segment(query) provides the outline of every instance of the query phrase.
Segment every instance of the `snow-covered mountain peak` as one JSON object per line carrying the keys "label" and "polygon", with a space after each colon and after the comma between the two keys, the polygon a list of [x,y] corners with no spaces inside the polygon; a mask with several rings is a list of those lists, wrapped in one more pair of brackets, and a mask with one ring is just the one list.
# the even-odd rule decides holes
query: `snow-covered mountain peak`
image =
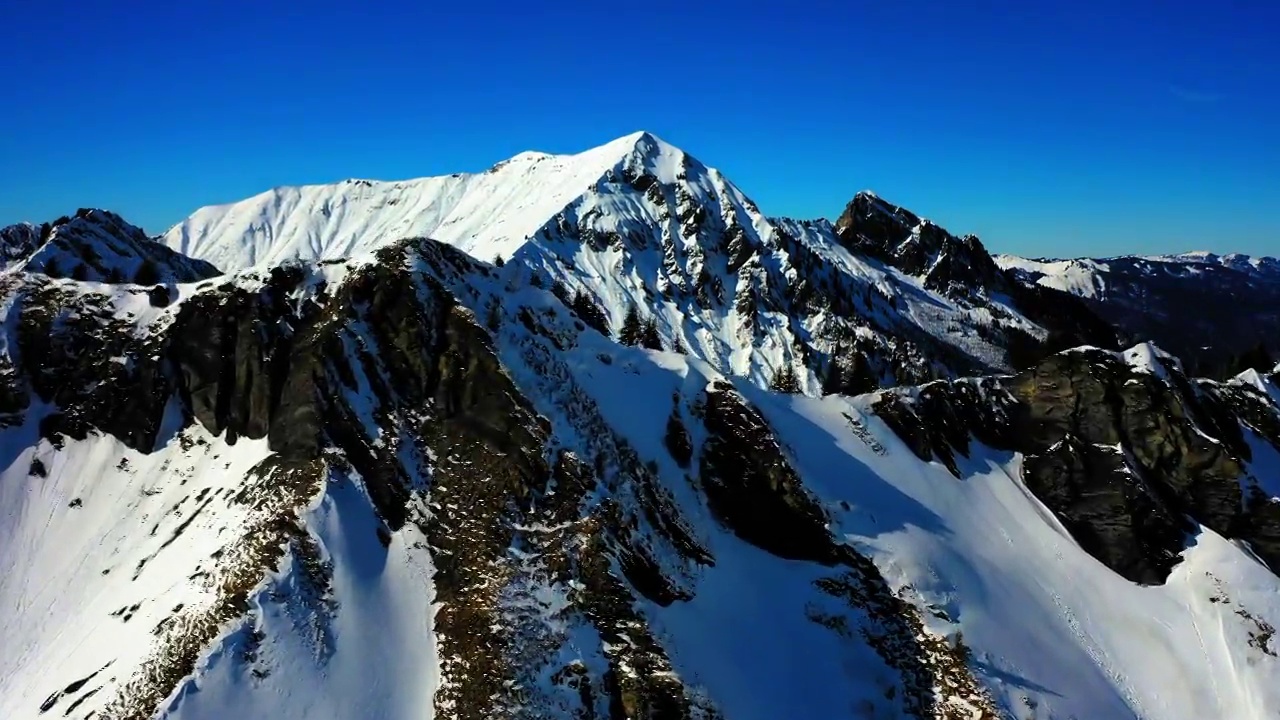
{"label": "snow-covered mountain peak", "polygon": [[463,173],[395,182],[349,180],[335,184],[279,187],[239,202],[202,208],[164,234],[161,241],[180,252],[212,262],[226,270],[273,265],[292,259],[335,259],[349,257],[406,237],[428,236],[451,244],[477,257],[510,256],[561,210],[596,186],[607,174],[649,174],[664,182],[673,182],[688,162],[683,152],[647,132],[637,132],[580,153],[559,155],[525,151],[480,173]]}
{"label": "snow-covered mountain peak", "polygon": [[[1141,371],[1163,362],[1159,350],[1058,353],[1020,373],[863,394],[870,374],[911,379],[920,349],[941,366],[952,362],[934,331],[963,351],[1030,324],[1012,308],[939,296],[896,269],[849,254],[824,225],[764,219],[712,171],[689,167],[681,184],[653,182],[624,157],[500,269],[430,239],[382,245],[371,259],[249,270],[186,287],[163,309],[100,285],[21,275],[0,292],[0,437],[11,456],[0,483],[0,599],[14,611],[0,616],[0,717],[223,718],[228,717],[606,717],[613,714],[695,720],[798,716],[977,719],[1272,717],[1280,702],[1275,683],[1276,578],[1258,558],[1280,558],[1272,535],[1280,414],[1263,394]],[[601,314],[635,303],[666,353],[624,346],[627,326],[590,330]],[[808,390],[822,365],[824,398],[769,392],[740,377],[789,366]],[[698,248],[708,281],[683,289]]]}
{"label": "snow-covered mountain peak", "polygon": [[[793,368],[802,386],[816,393],[822,374],[847,375],[831,357],[855,352],[865,358],[856,387],[917,382],[941,375],[1011,368],[1026,360],[1023,350],[1036,347],[1066,318],[1002,297],[1007,280],[975,237],[956,238],[937,226],[868,192],[858,193],[839,224],[771,219],[727,177],[651,133],[640,131],[573,155],[524,152],[483,172],[389,183],[357,181],[337,185],[279,189],[236,204],[202,209],[163,238],[170,246],[216,263],[227,270],[275,265],[294,258],[330,260],[360,256],[407,237],[430,237],[482,260],[503,259],[511,280],[557,287],[605,334],[618,333],[633,310],[642,309],[651,328],[646,345],[680,349],[727,374],[749,377],[759,385]],[[1074,340],[1104,345],[1110,342],[1071,320],[1063,330]],[[935,327],[970,328],[940,337]]]}
{"label": "snow-covered mountain peak", "polygon": [[[50,261],[25,262],[0,281],[0,608],[0,716],[191,720],[250,717],[626,717],[696,720],[810,716],[933,719],[1276,717],[1280,579],[1280,400],[1269,354],[1230,381],[1196,380],[1154,343],[1124,343],[1077,298],[997,266],[975,235],[958,236],[867,191],[856,194],[840,223],[769,218],[723,174],[643,131],[570,156],[525,151],[482,172],[395,182],[360,180],[282,189],[196,214],[165,239],[226,260],[228,273],[209,282],[116,285],[51,278]],[[0,230],[0,246],[91,259],[118,242],[128,259],[161,247],[115,217],[88,210],[77,220]],[[1157,276],[1155,260],[1104,260]],[[1220,266],[1181,265],[1177,272],[1243,275]]]}
{"label": "snow-covered mountain peak", "polygon": [[72,216],[64,216],[52,222],[39,225],[24,223],[0,229],[0,261],[7,272],[36,272],[52,277],[112,283],[153,284],[163,282],[191,282],[218,274],[217,268],[208,263],[186,257],[149,238],[142,229],[127,222],[117,214],[103,209],[82,208]]}

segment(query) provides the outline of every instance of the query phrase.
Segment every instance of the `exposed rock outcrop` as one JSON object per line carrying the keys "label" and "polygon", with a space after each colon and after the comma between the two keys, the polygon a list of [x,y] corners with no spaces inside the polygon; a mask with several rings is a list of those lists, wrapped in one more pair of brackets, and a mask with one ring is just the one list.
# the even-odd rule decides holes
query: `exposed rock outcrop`
{"label": "exposed rock outcrop", "polygon": [[835,225],[836,237],[849,248],[879,259],[910,274],[923,277],[926,287],[952,295],[966,295],[978,292],[1007,292],[1011,283],[976,236],[955,237],[939,226],[868,192],[859,192],[848,204]]}
{"label": "exposed rock outcrop", "polygon": [[1060,353],[1013,377],[998,380],[939,382],[914,392],[887,393],[879,402],[876,410],[923,459],[938,459],[959,475],[955,455],[968,456],[970,435],[991,447],[1022,452],[1025,484],[1059,517],[1085,549],[1114,570],[1137,583],[1159,584],[1169,575],[1197,522],[1225,536],[1247,540],[1273,568],[1280,568],[1274,532],[1258,519],[1275,512],[1274,503],[1261,496],[1245,498],[1241,483],[1250,453],[1241,436],[1242,421],[1266,427],[1277,442],[1274,407],[1258,398],[1252,405],[1236,396],[1242,391],[1192,385],[1173,359],[1151,350],[1151,367],[1136,366],[1115,353],[1085,349]]}

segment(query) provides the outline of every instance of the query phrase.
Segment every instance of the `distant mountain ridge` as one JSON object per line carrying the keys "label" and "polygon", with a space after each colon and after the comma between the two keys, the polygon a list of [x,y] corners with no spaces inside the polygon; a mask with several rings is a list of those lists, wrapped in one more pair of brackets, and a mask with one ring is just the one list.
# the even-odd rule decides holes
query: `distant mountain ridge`
{"label": "distant mountain ridge", "polygon": [[1026,284],[1054,288],[1078,296],[1101,317],[1118,327],[1127,341],[1151,340],[1190,362],[1207,369],[1221,366],[1230,358],[1263,345],[1273,353],[1280,352],[1280,260],[1270,257],[1252,257],[1238,254],[1186,253],[1174,255],[1062,260],[1034,260],[1000,255],[995,260]]}

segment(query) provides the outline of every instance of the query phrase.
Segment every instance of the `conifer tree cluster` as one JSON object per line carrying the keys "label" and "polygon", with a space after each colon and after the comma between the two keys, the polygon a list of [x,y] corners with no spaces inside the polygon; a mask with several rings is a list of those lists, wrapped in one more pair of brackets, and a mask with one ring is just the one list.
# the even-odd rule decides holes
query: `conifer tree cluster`
{"label": "conifer tree cluster", "polygon": [[568,304],[584,323],[606,336],[610,334],[608,321],[604,313],[596,304],[588,294],[580,290],[574,293]]}
{"label": "conifer tree cluster", "polygon": [[781,366],[775,369],[770,382],[770,389],[776,392],[795,394],[801,391],[799,379],[793,367],[789,363]]}
{"label": "conifer tree cluster", "polygon": [[638,346],[653,350],[664,350],[662,340],[658,331],[656,319],[652,317],[642,319],[636,306],[633,304],[628,307],[619,336],[619,343],[630,346]]}
{"label": "conifer tree cluster", "polygon": [[640,342],[643,326],[638,310],[634,304],[629,306],[622,325],[619,336],[619,342],[625,345],[632,346],[638,346]]}
{"label": "conifer tree cluster", "polygon": [[823,379],[822,391],[824,395],[834,394],[857,395],[872,392],[879,388],[880,383],[865,354],[851,352],[846,354],[835,353],[829,361]]}
{"label": "conifer tree cluster", "polygon": [[142,285],[153,285],[161,282],[161,274],[155,263],[149,259],[143,259],[137,270],[133,281],[137,284]]}

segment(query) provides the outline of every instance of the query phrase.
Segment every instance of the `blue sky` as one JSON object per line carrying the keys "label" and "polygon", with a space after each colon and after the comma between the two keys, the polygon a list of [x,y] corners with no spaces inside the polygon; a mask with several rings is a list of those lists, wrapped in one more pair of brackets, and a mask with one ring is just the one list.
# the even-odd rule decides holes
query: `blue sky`
{"label": "blue sky", "polygon": [[6,102],[0,110],[0,223],[48,220],[82,206],[109,207],[156,233],[203,205],[237,200],[277,185],[329,182],[349,177],[394,179],[481,169],[525,149],[572,153],[639,129],[649,130],[723,171],[771,214],[834,217],[856,190],[869,188],[958,232],[976,232],[993,250],[1033,255],[1098,255],[1203,249],[1280,255],[1280,4],[1272,2],[939,2],[837,2],[752,4],[668,2],[525,4],[471,0],[461,3],[250,2],[134,3],[53,0],[41,3],[4,3],[0,21],[7,30],[0,62]]}

